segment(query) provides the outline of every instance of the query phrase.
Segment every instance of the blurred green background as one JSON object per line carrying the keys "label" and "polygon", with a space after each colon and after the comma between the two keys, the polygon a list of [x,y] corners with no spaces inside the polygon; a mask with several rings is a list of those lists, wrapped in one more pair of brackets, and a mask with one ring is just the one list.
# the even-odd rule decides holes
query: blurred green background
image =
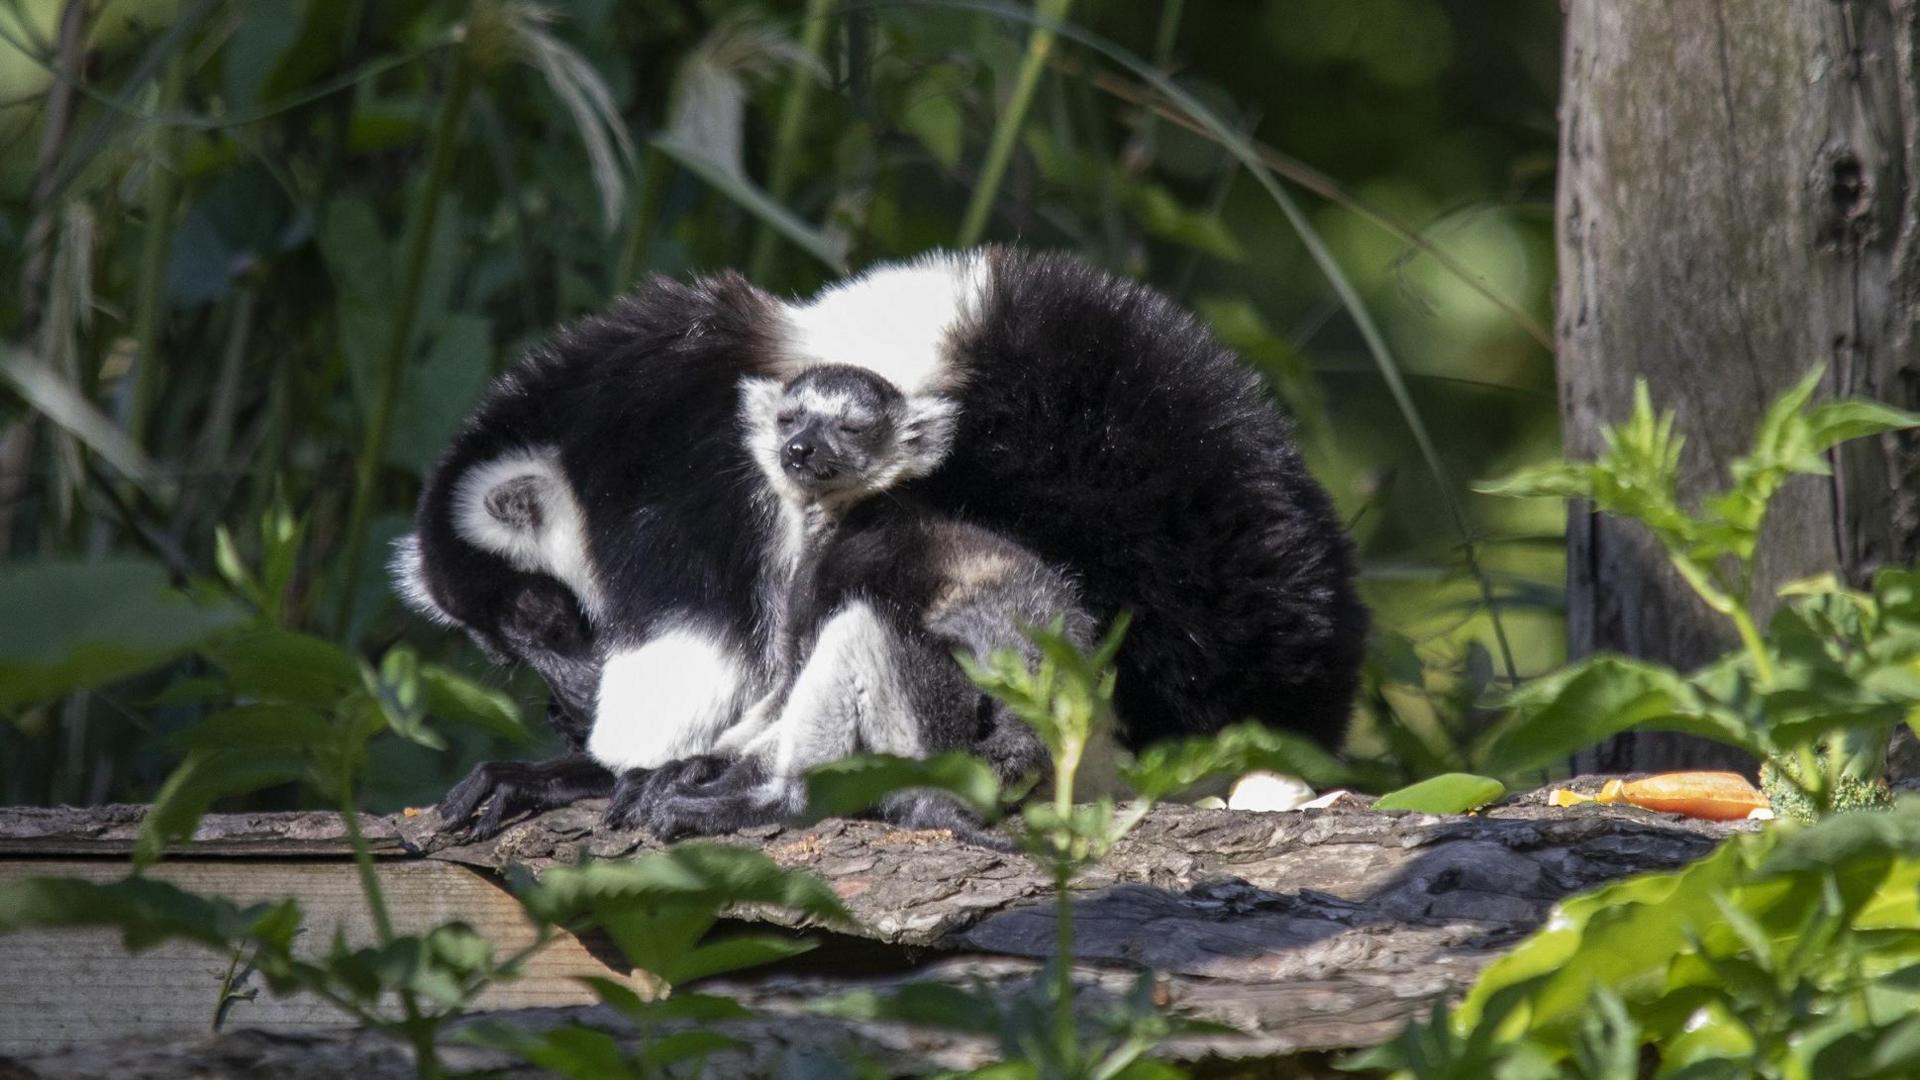
{"label": "blurred green background", "polygon": [[[1068,249],[1175,294],[1266,375],[1359,538],[1378,637],[1351,749],[1409,777],[1457,766],[1482,693],[1561,659],[1560,509],[1473,496],[1468,484],[1558,449],[1549,327],[1559,12],[1534,0],[1293,0],[785,3],[685,0],[441,3],[356,0],[0,0],[0,551],[0,667],[71,638],[149,652],[166,667],[46,701],[0,691],[0,802],[146,799],[178,756],[165,740],[203,708],[175,688],[202,664],[128,598],[117,620],[84,611],[80,595],[20,587],[22,567],[144,561],[191,590],[375,657],[399,640],[511,692],[537,724],[542,689],[524,675],[489,669],[464,642],[399,610],[383,578],[385,542],[404,528],[421,475],[489,379],[561,322],[601,308],[641,276],[739,268],[770,289],[798,294],[873,262],[980,239]],[[442,750],[384,739],[367,790],[375,809],[430,801],[481,756],[529,752],[466,733]],[[298,554],[261,526],[278,505],[300,521]],[[1029,65],[1029,37],[1064,17],[1051,52]]]}

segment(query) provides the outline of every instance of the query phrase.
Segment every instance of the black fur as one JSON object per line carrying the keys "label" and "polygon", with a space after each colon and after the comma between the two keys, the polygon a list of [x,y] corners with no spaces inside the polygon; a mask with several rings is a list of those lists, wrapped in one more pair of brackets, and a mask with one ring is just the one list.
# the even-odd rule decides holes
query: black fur
{"label": "black fur", "polygon": [[[544,676],[561,704],[558,726],[573,752],[581,750],[592,723],[601,660],[607,649],[644,641],[659,625],[681,618],[740,641],[743,655],[761,656],[765,621],[756,610],[753,587],[762,551],[752,503],[759,481],[735,427],[739,379],[769,371],[776,344],[767,338],[777,304],[736,275],[726,274],[689,285],[655,277],[608,312],[568,328],[495,382],[427,480],[415,518],[425,589],[435,608],[468,632],[489,655],[526,661]],[[457,482],[471,469],[509,451],[549,445],[560,447],[561,464],[591,525],[587,541],[609,605],[596,624],[588,627],[571,592],[549,575],[521,572],[502,557],[465,542],[454,529]],[[483,764],[440,805],[442,821],[459,825],[488,802],[488,778],[507,776]],[[570,786],[523,785],[500,787],[493,802],[536,812],[580,798]],[[558,633],[570,618],[554,610],[556,592],[567,600],[578,637]],[[566,771],[579,767],[571,756],[551,764]]]}
{"label": "black fur", "polygon": [[[1111,276],[1067,255],[991,252],[991,282],[983,309],[952,334],[959,430],[947,465],[909,490],[931,506],[1009,537],[1073,573],[1096,620],[1132,610],[1134,624],[1119,658],[1117,705],[1131,746],[1253,718],[1334,743],[1343,735],[1368,623],[1353,587],[1353,553],[1326,494],[1305,471],[1285,420],[1260,383],[1193,318],[1148,287]],[[430,480],[418,516],[428,594],[488,649],[554,669],[534,634],[506,634],[532,579],[453,533],[451,489],[466,469],[516,447],[553,443],[589,520],[590,549],[609,602],[591,629],[593,654],[643,642],[660,628],[692,621],[764,659],[770,643],[759,580],[771,525],[751,504],[757,477],[742,447],[735,408],[740,377],[782,374],[779,304],[729,274],[690,286],[655,280],[602,316],[567,331],[496,385]],[[599,717],[598,722],[647,723],[647,717]]]}
{"label": "black fur", "polygon": [[[1080,608],[1071,584],[1020,546],[980,528],[942,517],[917,501],[881,494],[856,504],[803,553],[786,597],[779,641],[775,694],[783,694],[807,661],[825,624],[853,604],[865,605],[890,630],[897,649],[890,660],[906,677],[923,753],[968,750],[991,762],[1003,786],[1032,780],[1050,762],[1047,749],[1032,727],[973,685],[953,657],[959,651],[983,660],[999,649],[1012,649],[1037,663],[1037,652],[1020,628],[1058,624],[1083,648],[1091,643],[1093,622]],[[666,767],[616,790],[609,813],[617,824],[645,827],[664,840],[688,834],[716,834],[784,820],[800,810],[797,787],[773,802],[764,797],[767,774],[761,762],[747,758],[725,767],[709,755]],[[979,843],[990,835],[961,803],[937,793],[907,791],[875,808],[880,819],[908,828],[950,828]],[[998,568],[991,578],[961,579],[984,560]]]}
{"label": "black fur", "polygon": [[1104,623],[1124,609],[1134,612],[1118,662],[1116,705],[1132,747],[1254,718],[1337,746],[1345,731],[1369,622],[1355,592],[1352,547],[1325,492],[1306,471],[1286,420],[1257,379],[1192,316],[1146,285],[1114,277],[1068,255],[994,251],[988,302],[956,339],[964,380],[958,430],[948,463],[919,489],[928,500],[1017,538],[1052,563],[1072,568],[1094,617]]}

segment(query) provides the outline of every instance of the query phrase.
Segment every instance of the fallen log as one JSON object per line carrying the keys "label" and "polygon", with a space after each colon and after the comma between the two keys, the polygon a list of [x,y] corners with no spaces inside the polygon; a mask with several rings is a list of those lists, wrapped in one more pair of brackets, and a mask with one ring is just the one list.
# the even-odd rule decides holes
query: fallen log
{"label": "fallen log", "polygon": [[[1622,806],[1551,807],[1532,795],[1472,817],[1374,813],[1363,805],[1271,814],[1161,806],[1075,887],[1076,971],[1090,1002],[1126,991],[1142,968],[1156,973],[1155,1000],[1171,1014],[1221,1024],[1230,1032],[1187,1038],[1168,1047],[1176,1058],[1271,1058],[1372,1046],[1438,998],[1460,992],[1481,968],[1542,922],[1557,899],[1633,873],[1674,868],[1703,856],[1730,833],[1754,826],[1693,821]],[[1012,991],[1034,977],[1054,946],[1054,902],[1046,873],[1023,857],[868,821],[831,820],[809,827],[752,829],[720,841],[758,846],[781,864],[826,879],[856,920],[833,929],[798,925],[784,912],[742,909],[734,917],[810,935],[822,947],[790,963],[708,988],[738,996],[761,1015],[738,1032],[755,1051],[734,1066],[751,1073],[790,1053],[813,1053],[840,1040],[896,1073],[979,1064],[994,1052],[982,1039],[818,1016],[813,1006],[846,990],[924,978]],[[56,1019],[76,1001],[99,997],[86,980],[125,961],[112,935],[67,931],[0,936],[0,966],[24,974],[0,998],[0,1076],[220,1075],[213,1063],[243,1043],[262,1058],[305,1054],[368,1078],[408,1070],[404,1048],[348,1028],[338,1013],[235,1008],[231,1024],[264,1030],[203,1037],[212,987],[198,987],[205,969],[172,956],[145,970],[153,1003],[201,1000],[203,1009],[142,1027],[111,1020],[159,1015],[125,1003],[89,1027]],[[599,804],[589,802],[522,821],[485,843],[441,833],[432,815],[366,819],[384,875],[431,873],[423,888],[463,898],[457,916],[504,931],[518,916],[515,900],[491,884],[510,871],[645,854],[662,846],[646,833],[604,829]],[[164,866],[170,873],[245,865],[256,888],[273,888],[291,866],[349,883],[353,873],[339,819],[328,813],[212,815]],[[0,810],[0,880],[76,866],[116,875],[136,833],[140,807]],[[557,960],[484,1004],[516,1023],[590,1022],[618,1028],[573,979],[587,969],[618,970],[620,959],[598,943],[563,940]],[[309,916],[338,921],[350,940],[363,932],[350,884]]]}

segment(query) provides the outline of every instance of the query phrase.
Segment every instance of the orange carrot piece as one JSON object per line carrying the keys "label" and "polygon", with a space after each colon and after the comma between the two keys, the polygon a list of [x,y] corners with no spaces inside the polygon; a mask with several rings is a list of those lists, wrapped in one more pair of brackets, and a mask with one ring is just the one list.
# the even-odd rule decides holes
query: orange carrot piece
{"label": "orange carrot piece", "polygon": [[1647,809],[1718,821],[1746,819],[1754,810],[1770,808],[1768,798],[1742,776],[1733,772],[1683,771],[1660,774],[1634,781],[1609,781],[1596,800],[1605,803],[1624,802]]}

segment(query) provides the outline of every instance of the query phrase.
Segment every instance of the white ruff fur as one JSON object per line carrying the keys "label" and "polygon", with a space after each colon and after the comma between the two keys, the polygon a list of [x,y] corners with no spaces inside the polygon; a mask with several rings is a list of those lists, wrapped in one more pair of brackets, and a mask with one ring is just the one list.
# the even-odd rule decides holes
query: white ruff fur
{"label": "white ruff fur", "polygon": [[866,604],[853,603],[828,620],[799,675],[778,720],[754,742],[748,751],[763,758],[775,778],[796,778],[811,769],[863,751],[919,758],[924,752],[905,677],[893,660],[900,648],[891,629]]}
{"label": "white ruff fur", "polygon": [[389,564],[389,576],[404,606],[442,626],[454,626],[457,622],[433,598],[428,588],[418,536],[410,532],[394,541],[392,554]]}
{"label": "white ruff fur", "polygon": [[[452,500],[455,531],[476,547],[499,554],[520,570],[550,574],[573,590],[590,618],[603,612],[603,595],[587,549],[586,518],[561,467],[558,451],[550,446],[511,452],[470,469],[459,481]],[[539,510],[539,526],[529,529],[498,519],[487,507],[488,496],[499,486],[513,481],[533,481]]]}
{"label": "white ruff fur", "polygon": [[593,758],[614,771],[657,768],[672,761],[710,751],[718,734],[734,717],[745,689],[743,682],[745,667],[738,656],[698,631],[679,630],[660,635],[639,648],[613,653],[605,662],[587,751]]}
{"label": "white ruff fur", "polygon": [[800,364],[837,363],[863,367],[880,375],[908,394],[951,391],[954,372],[948,356],[949,335],[977,310],[987,281],[988,265],[979,253],[934,253],[909,262],[879,267],[851,280],[827,288],[807,302],[788,306],[789,356]]}

